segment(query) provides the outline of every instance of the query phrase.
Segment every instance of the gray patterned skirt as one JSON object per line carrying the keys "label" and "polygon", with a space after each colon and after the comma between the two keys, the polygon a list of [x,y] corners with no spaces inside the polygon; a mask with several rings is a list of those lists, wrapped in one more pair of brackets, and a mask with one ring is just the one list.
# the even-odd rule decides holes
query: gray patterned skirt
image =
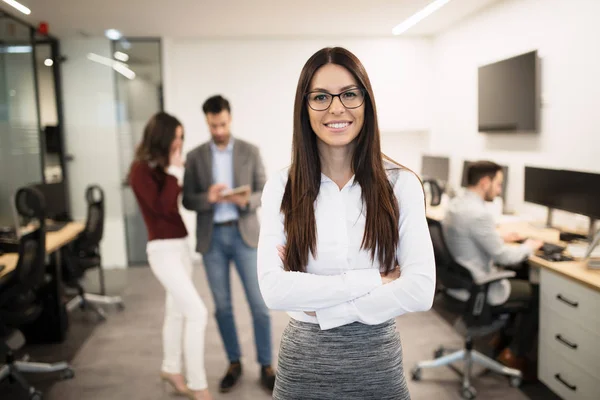
{"label": "gray patterned skirt", "polygon": [[401,344],[395,321],[391,320],[379,325],[369,325],[355,323],[323,331],[315,324],[297,321],[292,318],[285,329],[282,337],[273,399],[278,400],[410,400],[403,369]]}

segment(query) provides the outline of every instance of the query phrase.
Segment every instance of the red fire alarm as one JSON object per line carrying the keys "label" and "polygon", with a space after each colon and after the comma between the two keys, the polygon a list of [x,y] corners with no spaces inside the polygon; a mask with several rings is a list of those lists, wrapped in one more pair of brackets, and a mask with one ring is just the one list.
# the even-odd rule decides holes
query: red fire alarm
{"label": "red fire alarm", "polygon": [[38,31],[39,33],[44,35],[48,35],[49,29],[48,23],[46,22],[40,22],[39,24]]}

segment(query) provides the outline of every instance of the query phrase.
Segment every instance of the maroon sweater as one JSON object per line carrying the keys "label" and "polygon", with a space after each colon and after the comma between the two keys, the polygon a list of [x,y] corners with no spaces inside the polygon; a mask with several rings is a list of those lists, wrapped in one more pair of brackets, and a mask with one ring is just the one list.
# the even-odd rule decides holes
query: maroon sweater
{"label": "maroon sweater", "polygon": [[162,173],[145,162],[135,161],[131,167],[129,181],[140,207],[148,232],[148,240],[182,238],[187,236],[187,231],[178,209],[178,199],[181,189],[176,178],[170,174]]}

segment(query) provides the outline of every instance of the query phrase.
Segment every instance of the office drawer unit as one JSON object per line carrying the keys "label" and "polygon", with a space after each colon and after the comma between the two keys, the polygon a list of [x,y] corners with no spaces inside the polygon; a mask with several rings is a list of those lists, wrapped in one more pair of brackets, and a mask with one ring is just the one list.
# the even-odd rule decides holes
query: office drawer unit
{"label": "office drawer unit", "polygon": [[582,369],[586,371],[591,375],[600,380],[600,334],[594,333],[574,323],[557,313],[549,307],[541,307],[540,312],[540,327],[539,332],[540,352],[550,349]]}
{"label": "office drawer unit", "polygon": [[540,307],[548,307],[564,318],[583,327],[584,329],[600,335],[600,306],[600,293],[582,284],[573,281],[556,273],[546,269],[542,269],[540,280]]}
{"label": "office drawer unit", "polygon": [[600,293],[582,284],[547,269],[542,269],[540,284],[540,318],[538,371],[539,379],[558,395],[567,400],[574,399],[597,399],[597,389],[600,385],[600,312]]}
{"label": "office drawer unit", "polygon": [[591,376],[588,372],[572,363],[557,353],[547,344],[540,342],[539,361],[539,379],[551,389],[556,394],[565,400],[598,400],[598,387],[600,384],[600,380]]}

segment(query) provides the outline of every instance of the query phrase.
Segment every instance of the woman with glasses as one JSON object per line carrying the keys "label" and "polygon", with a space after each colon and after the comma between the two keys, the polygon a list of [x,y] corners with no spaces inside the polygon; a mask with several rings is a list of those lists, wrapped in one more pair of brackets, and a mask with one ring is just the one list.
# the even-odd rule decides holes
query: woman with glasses
{"label": "woman with glasses", "polygon": [[326,48],[317,52],[307,61],[300,75],[295,99],[292,164],[267,182],[262,195],[262,219],[258,251],[258,276],[263,296],[269,308],[288,311],[291,319],[283,334],[279,356],[278,371],[273,397],[278,400],[309,399],[352,399],[403,400],[409,397],[403,370],[401,345],[394,318],[405,313],[429,310],[432,304],[435,282],[434,257],[425,215],[424,193],[420,181],[413,172],[391,161],[381,153],[376,108],[370,81],[362,64],[353,54],[343,48]]}

